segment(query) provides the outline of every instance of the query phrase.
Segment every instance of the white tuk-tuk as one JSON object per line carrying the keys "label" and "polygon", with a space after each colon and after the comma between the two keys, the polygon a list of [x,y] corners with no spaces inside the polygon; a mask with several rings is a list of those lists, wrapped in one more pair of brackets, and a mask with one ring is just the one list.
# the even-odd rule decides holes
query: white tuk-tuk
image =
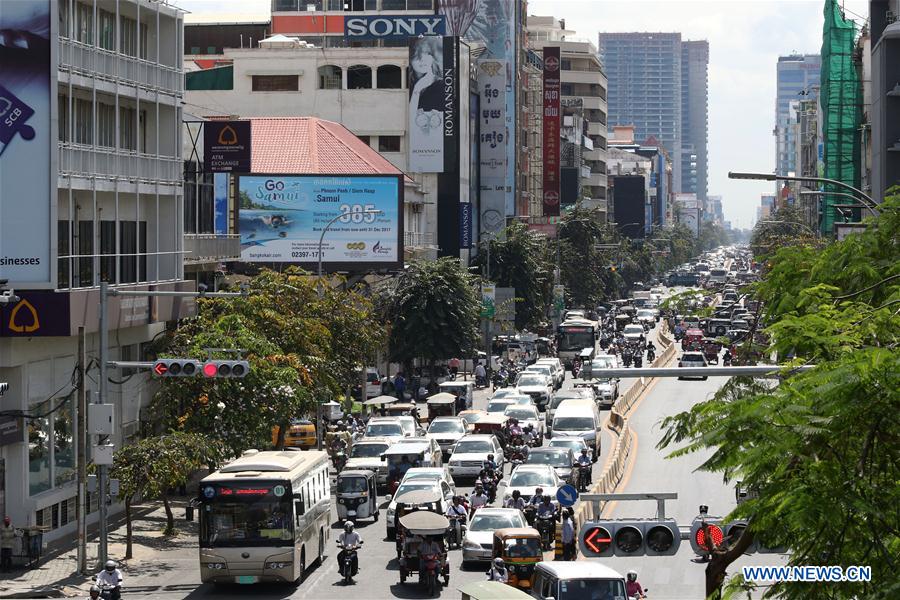
{"label": "white tuk-tuk", "polygon": [[475,387],[475,381],[465,381],[457,379],[458,380],[442,382],[439,386],[441,392],[448,393],[456,396],[458,392],[463,395],[466,401],[465,409],[469,409],[473,406]]}

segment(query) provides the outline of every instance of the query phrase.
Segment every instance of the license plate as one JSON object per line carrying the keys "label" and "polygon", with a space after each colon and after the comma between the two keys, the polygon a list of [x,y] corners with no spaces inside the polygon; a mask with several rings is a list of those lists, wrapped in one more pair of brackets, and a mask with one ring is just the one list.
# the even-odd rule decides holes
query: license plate
{"label": "license plate", "polygon": [[241,584],[253,584],[258,583],[259,578],[256,576],[236,576],[236,583]]}

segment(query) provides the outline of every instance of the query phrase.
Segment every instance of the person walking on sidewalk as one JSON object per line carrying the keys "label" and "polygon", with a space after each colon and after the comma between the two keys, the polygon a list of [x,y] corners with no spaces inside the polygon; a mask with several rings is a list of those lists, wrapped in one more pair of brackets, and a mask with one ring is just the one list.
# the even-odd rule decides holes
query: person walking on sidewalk
{"label": "person walking on sidewalk", "polygon": [[16,530],[12,525],[10,516],[5,516],[2,526],[0,526],[0,571],[6,572],[12,570],[12,554],[14,539],[16,535]]}

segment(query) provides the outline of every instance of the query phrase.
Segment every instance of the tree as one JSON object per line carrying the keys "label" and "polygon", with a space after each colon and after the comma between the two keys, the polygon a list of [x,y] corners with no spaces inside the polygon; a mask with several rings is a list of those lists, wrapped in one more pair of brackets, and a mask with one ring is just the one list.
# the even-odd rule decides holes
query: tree
{"label": "tree", "polygon": [[560,250],[560,263],[561,279],[566,289],[566,294],[573,305],[582,307],[591,306],[609,297],[609,289],[617,289],[617,276],[611,267],[616,266],[618,252],[596,247],[601,244],[620,244],[618,234],[612,227],[605,225],[605,212],[597,208],[586,208],[578,204],[563,216],[558,227]]}
{"label": "tree", "polygon": [[804,223],[802,212],[798,209],[793,207],[782,207],[772,213],[770,218],[759,221],[752,231],[750,242],[751,249],[756,257],[771,254],[786,245],[817,245],[816,233]]}
{"label": "tree", "polygon": [[133,527],[132,507],[135,496],[142,496],[144,500],[162,499],[166,510],[167,522],[163,534],[169,536],[175,534],[174,518],[168,499],[168,490],[185,484],[193,472],[205,466],[215,465],[221,460],[222,450],[219,443],[205,435],[173,432],[167,435],[142,439],[136,443],[124,446],[115,453],[110,476],[120,481],[120,492],[125,502],[126,530],[126,559],[132,558]]}
{"label": "tree", "polygon": [[417,261],[410,263],[401,274],[381,290],[377,301],[384,319],[389,325],[389,357],[409,367],[414,359],[425,359],[433,369],[435,360],[471,355],[477,342],[480,313],[480,296],[476,291],[478,280],[460,265],[459,260],[446,257],[433,261]]}
{"label": "tree", "polygon": [[490,254],[490,279],[501,287],[511,287],[515,289],[515,297],[521,299],[516,305],[516,316],[515,323],[518,330],[537,327],[546,317],[547,308],[551,302],[554,264],[549,260],[550,250],[545,237],[530,230],[522,223],[514,222],[505,231],[501,239],[495,237],[489,241],[490,251],[481,250],[473,263],[483,269]]}
{"label": "tree", "polygon": [[[726,481],[740,480],[758,494],[738,506],[729,517],[749,519],[747,533],[771,547],[784,546],[790,551],[790,565],[870,565],[873,582],[847,582],[834,586],[777,584],[766,595],[789,599],[896,597],[900,590],[897,572],[900,543],[900,400],[900,310],[900,195],[886,198],[879,217],[863,232],[820,249],[809,244],[782,247],[769,258],[770,270],[756,290],[765,307],[773,350],[800,363],[814,363],[816,368],[793,376],[788,369],[778,387],[737,378],[727,383],[713,399],[696,404],[691,411],[666,418],[660,447],[685,444],[674,456],[708,448],[714,451],[700,469],[722,473]],[[718,596],[734,552],[729,549],[713,557],[706,570],[708,595]]]}

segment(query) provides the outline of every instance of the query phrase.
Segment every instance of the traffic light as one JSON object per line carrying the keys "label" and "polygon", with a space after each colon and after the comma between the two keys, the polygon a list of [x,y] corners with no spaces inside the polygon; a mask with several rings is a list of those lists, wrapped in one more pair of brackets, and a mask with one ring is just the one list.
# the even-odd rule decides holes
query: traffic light
{"label": "traffic light", "polygon": [[[738,520],[738,521],[727,523],[724,528],[725,540],[727,545],[731,546],[737,543],[743,533],[747,528],[748,524],[746,520]],[[757,544],[755,539],[745,551],[746,554],[757,552]]]}
{"label": "traffic light", "polygon": [[[711,554],[711,550],[720,546],[724,540],[725,534],[722,528],[721,519],[715,518],[708,518],[704,517],[696,517],[692,523],[690,535],[690,541],[693,551],[698,555],[703,556]],[[712,544],[707,541],[707,535],[707,531]]]}
{"label": "traffic light", "polygon": [[241,378],[246,376],[249,371],[249,362],[241,360],[236,361],[232,360],[208,360],[202,366],[202,373],[205,378]]}
{"label": "traffic light", "polygon": [[191,359],[160,359],[154,362],[152,369],[153,376],[162,377],[192,377],[199,374],[201,365],[200,361]]}
{"label": "traffic light", "polygon": [[582,552],[585,556],[596,557],[623,556],[666,556],[676,554],[680,545],[680,534],[677,522],[673,519],[652,519],[642,520],[588,521],[581,528],[580,537]]}

